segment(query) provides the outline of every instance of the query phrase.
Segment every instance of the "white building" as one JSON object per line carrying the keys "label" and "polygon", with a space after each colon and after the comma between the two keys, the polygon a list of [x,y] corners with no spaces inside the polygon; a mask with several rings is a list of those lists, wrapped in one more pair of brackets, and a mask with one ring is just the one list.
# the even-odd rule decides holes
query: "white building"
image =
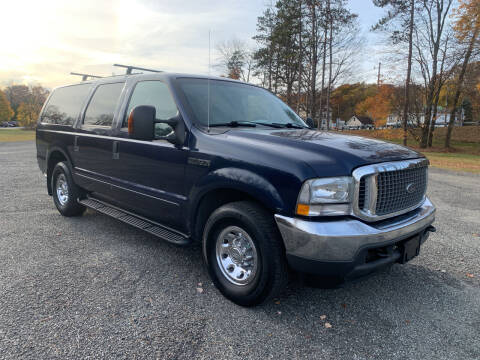
{"label": "white building", "polygon": [[364,116],[353,115],[345,124],[345,128],[350,129],[373,129],[374,127],[374,123],[372,119],[370,117]]}
{"label": "white building", "polygon": [[[450,117],[450,112],[442,107],[438,107],[436,120],[434,125],[437,127],[443,127],[448,126],[449,121]],[[403,126],[403,117],[396,113],[392,113],[387,117],[386,128],[399,128]],[[408,125],[412,127],[416,127],[420,124],[424,124],[425,116],[422,112],[421,114],[409,114],[409,121]],[[464,116],[464,112],[462,108],[461,111],[457,113],[457,116],[455,122],[455,126],[463,126]],[[433,119],[433,113],[432,116]]]}

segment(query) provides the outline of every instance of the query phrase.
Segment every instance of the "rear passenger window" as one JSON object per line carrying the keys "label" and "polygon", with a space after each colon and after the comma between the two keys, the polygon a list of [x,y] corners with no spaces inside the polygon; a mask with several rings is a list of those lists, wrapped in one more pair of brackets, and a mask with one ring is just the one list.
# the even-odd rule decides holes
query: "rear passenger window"
{"label": "rear passenger window", "polygon": [[124,83],[113,83],[111,84],[105,84],[98,86],[87,108],[85,115],[83,124],[93,126],[111,126],[113,121],[114,114]]}
{"label": "rear passenger window", "polygon": [[166,84],[160,81],[142,81],[137,83],[135,87],[129,103],[128,108],[123,121],[123,127],[127,127],[128,116],[133,108],[140,105],[150,105],[156,107],[156,118],[160,120],[166,120],[177,115],[178,110]]}
{"label": "rear passenger window", "polygon": [[75,85],[59,88],[55,90],[50,97],[41,118],[42,123],[62,125],[73,125],[79,115],[83,105],[91,88],[91,84],[81,84],[79,85]]}

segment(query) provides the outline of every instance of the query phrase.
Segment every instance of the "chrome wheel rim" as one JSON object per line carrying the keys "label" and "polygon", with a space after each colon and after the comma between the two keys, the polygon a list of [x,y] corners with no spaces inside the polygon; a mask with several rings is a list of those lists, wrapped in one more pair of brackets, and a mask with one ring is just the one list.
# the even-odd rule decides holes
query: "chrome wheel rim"
{"label": "chrome wheel rim", "polygon": [[65,175],[62,173],[57,177],[56,184],[56,190],[57,198],[59,202],[61,205],[65,205],[68,201],[69,197],[69,191],[68,186]]}
{"label": "chrome wheel rim", "polygon": [[240,227],[234,226],[227,226],[218,236],[216,242],[216,257],[219,268],[226,279],[233,284],[242,286],[248,284],[254,279],[258,266],[258,260],[257,251],[254,243],[248,233]]}

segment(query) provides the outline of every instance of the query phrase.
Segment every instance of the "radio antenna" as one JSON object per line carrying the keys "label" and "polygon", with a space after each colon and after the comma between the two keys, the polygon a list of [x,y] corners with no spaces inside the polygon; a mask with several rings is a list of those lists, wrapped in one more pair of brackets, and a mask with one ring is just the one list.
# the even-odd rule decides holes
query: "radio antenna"
{"label": "radio antenna", "polygon": [[208,45],[209,43],[208,56],[208,69],[207,88],[207,130],[209,133],[210,129],[209,127],[210,119],[210,77],[211,57],[211,31],[209,28],[209,40]]}

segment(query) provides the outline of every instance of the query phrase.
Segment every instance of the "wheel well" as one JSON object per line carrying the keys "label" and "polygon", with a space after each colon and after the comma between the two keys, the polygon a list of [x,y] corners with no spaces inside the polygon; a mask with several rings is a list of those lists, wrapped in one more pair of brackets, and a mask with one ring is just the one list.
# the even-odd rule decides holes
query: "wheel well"
{"label": "wheel well", "polygon": [[248,193],[238,190],[225,188],[227,189],[214,189],[202,196],[194,213],[193,222],[194,226],[193,239],[200,242],[202,240],[203,230],[208,218],[214,210],[223,205],[236,201],[247,200],[255,202],[261,206],[266,207],[262,203]]}
{"label": "wheel well", "polygon": [[56,164],[62,161],[67,161],[67,159],[63,153],[59,151],[53,151],[49,157],[47,165],[47,184],[48,194],[52,196],[51,179],[52,173],[54,168]]}

